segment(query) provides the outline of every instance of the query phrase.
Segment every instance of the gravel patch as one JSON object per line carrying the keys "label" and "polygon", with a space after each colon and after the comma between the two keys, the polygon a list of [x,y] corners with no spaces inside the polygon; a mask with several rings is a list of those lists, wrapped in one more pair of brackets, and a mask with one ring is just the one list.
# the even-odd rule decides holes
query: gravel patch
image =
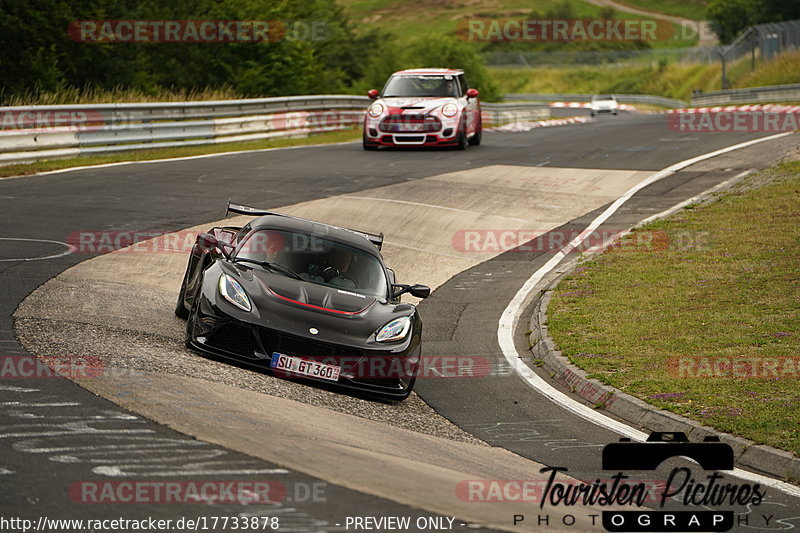
{"label": "gravel patch", "polygon": [[353,415],[429,435],[466,443],[485,444],[438,414],[416,394],[399,403],[386,403],[368,400],[274,377],[268,374],[202,356],[186,349],[182,340],[182,322],[175,320],[175,335],[168,337],[144,332],[74,321],[17,317],[15,324],[15,332],[19,340],[28,351],[40,357],[71,357],[83,360],[90,357],[99,361],[104,371],[121,372],[145,371],[198,378],[237,387],[243,389],[298,401],[323,408]]}

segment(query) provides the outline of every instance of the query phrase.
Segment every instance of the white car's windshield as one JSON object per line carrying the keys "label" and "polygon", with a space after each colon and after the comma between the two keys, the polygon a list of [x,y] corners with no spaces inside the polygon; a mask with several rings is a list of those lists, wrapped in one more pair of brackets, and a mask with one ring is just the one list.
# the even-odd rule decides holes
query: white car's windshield
{"label": "white car's windshield", "polygon": [[382,97],[459,97],[457,83],[455,79],[452,75],[395,75],[390,78],[383,90]]}
{"label": "white car's windshield", "polygon": [[331,286],[380,298],[387,297],[388,291],[386,277],[380,261],[372,254],[356,248],[317,236],[287,231],[262,229],[254,231],[246,237],[236,254],[235,259],[272,263],[289,269],[307,282]]}

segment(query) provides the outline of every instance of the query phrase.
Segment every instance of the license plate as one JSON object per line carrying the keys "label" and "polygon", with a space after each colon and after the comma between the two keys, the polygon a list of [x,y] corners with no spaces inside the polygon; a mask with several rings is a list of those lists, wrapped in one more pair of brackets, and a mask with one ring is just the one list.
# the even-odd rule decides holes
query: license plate
{"label": "license plate", "polygon": [[406,131],[410,131],[414,132],[423,130],[425,126],[425,124],[421,123],[408,123],[404,125],[404,130]]}
{"label": "license plate", "polygon": [[338,381],[341,368],[338,366],[326,364],[274,352],[269,366],[276,369],[282,370],[296,374],[333,381]]}

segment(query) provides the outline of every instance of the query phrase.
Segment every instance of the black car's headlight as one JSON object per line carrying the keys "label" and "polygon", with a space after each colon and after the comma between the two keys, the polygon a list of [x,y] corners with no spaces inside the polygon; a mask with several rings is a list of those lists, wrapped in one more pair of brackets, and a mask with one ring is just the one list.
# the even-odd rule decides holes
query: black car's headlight
{"label": "black car's headlight", "polygon": [[412,322],[411,317],[403,317],[392,320],[386,324],[376,332],[376,342],[391,342],[405,339],[411,329]]}
{"label": "black car's headlight", "polygon": [[252,309],[252,304],[247,294],[239,283],[231,276],[223,273],[219,279],[219,292],[226,300],[235,306],[245,311],[250,312]]}

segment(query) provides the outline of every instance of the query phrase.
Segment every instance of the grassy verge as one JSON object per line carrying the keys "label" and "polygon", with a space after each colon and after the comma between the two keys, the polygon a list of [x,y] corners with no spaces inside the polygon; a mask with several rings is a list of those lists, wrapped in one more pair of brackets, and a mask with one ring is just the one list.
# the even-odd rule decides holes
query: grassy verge
{"label": "grassy verge", "polygon": [[[651,94],[689,101],[693,90],[698,89],[707,92],[721,90],[721,67],[720,63],[687,65],[674,62],[663,65],[655,61],[650,64],[624,64],[599,68],[595,66],[547,67],[529,69],[509,68],[491,68],[490,73],[498,85],[500,94],[517,93],[607,93]],[[745,57],[729,66],[728,78],[734,88],[800,83],[800,52],[787,52],[766,63],[757,63],[753,70],[750,58]]]}
{"label": "grassy verge", "polygon": [[[583,0],[538,0],[532,3],[528,0],[450,0],[446,2],[418,2],[413,6],[398,8],[397,2],[390,0],[338,0],[360,31],[376,30],[396,35],[402,43],[433,33],[454,35],[458,27],[464,27],[472,19],[526,19],[547,17],[551,18],[584,19],[607,18],[608,10]],[[655,47],[674,47],[689,46],[695,43],[697,38],[685,40],[659,39],[649,43]],[[613,10],[613,19],[652,19],[656,18]],[[704,0],[690,0],[694,2]]]}
{"label": "grassy verge", "polygon": [[83,89],[67,87],[55,92],[41,92],[31,91],[26,93],[12,94],[5,94],[0,91],[0,105],[5,106],[40,105],[91,104],[130,102],[173,102],[196,101],[223,100],[245,98],[241,94],[229,87],[200,89],[187,91],[161,87],[148,92],[138,89],[118,87],[110,89],[87,88]]}
{"label": "grassy verge", "polygon": [[[439,33],[454,33],[458,24],[473,18],[489,19],[494,18],[526,18],[534,8],[541,13],[557,9],[564,4],[563,0],[538,0],[534,5],[528,0],[455,0],[447,2],[424,2],[424,16],[421,16],[420,6],[410,7],[400,7],[392,0],[339,0],[339,4],[343,6],[353,22],[362,30],[376,29],[388,33],[394,33],[404,41],[434,32]],[[570,5],[574,18],[599,18],[602,8],[581,0],[571,0]]]}
{"label": "grassy verge", "polygon": [[764,64],[755,70],[745,75],[739,79],[736,85],[739,88],[800,83],[800,51],[782,53],[772,60]]}
{"label": "grassy verge", "polygon": [[216,153],[238,151],[328,143],[352,141],[361,138],[361,129],[315,134],[307,137],[276,139],[250,142],[230,143],[203,146],[179,148],[156,148],[149,150],[141,150],[98,156],[89,156],[66,159],[57,159],[41,161],[27,164],[18,164],[0,167],[0,177],[17,176],[81,166],[104,164],[125,161],[138,161],[182,157]]}
{"label": "grassy verge", "polygon": [[619,0],[618,3],[635,7],[644,10],[682,17],[695,20],[705,20],[709,0]]}
{"label": "grassy verge", "polygon": [[645,65],[627,65],[599,68],[595,66],[545,67],[526,70],[520,69],[494,68],[489,71],[499,85],[501,94],[516,93],[603,93],[651,94],[689,101],[694,88],[705,91],[718,90],[721,84],[721,67],[717,65],[682,65],[674,63],[662,67]]}
{"label": "grassy verge", "polygon": [[[556,343],[572,361],[597,379],[660,407],[734,434],[800,454],[800,299],[800,264],[797,251],[800,244],[800,161],[779,165],[746,182],[717,201],[699,206],[690,206],[666,220],[654,223],[630,235],[641,243],[649,239],[669,245],[639,248],[625,247],[612,250],[581,266],[558,286],[549,311],[549,328]],[[737,360],[737,367],[713,366]],[[737,377],[714,377],[732,370]]]}

